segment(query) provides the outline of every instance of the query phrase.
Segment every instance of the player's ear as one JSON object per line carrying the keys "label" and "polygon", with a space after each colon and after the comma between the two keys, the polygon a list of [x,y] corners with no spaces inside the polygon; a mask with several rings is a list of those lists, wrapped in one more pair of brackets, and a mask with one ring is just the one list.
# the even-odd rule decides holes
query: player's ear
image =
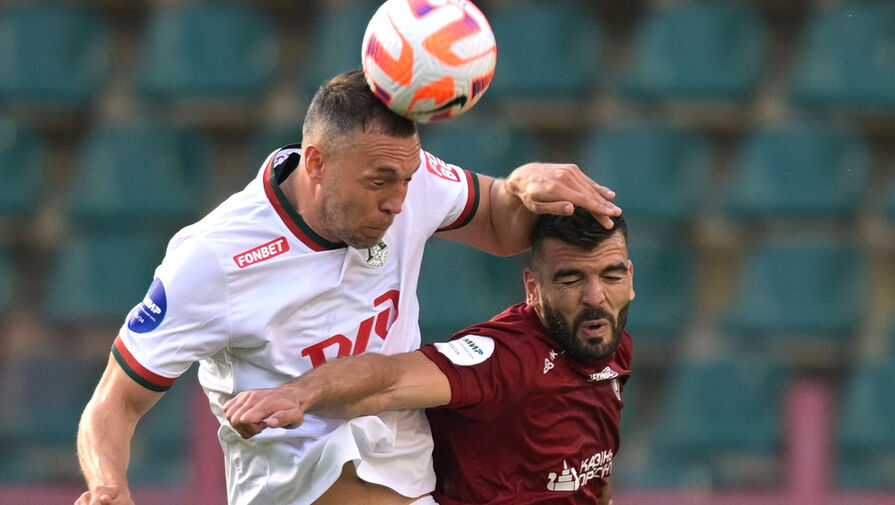
{"label": "player's ear", "polygon": [[540,304],[540,288],[536,273],[531,268],[527,267],[523,271],[523,277],[526,293],[526,304],[532,307],[539,310]]}
{"label": "player's ear", "polygon": [[312,143],[302,146],[302,155],[307,174],[312,181],[318,182],[321,180],[324,166],[324,152],[321,146]]}

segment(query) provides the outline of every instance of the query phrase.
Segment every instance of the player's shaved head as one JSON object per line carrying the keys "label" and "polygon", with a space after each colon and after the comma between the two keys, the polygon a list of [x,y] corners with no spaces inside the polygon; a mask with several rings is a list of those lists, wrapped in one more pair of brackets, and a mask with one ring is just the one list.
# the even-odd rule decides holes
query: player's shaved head
{"label": "player's shaved head", "polygon": [[417,134],[416,123],[394,113],[371,91],[361,70],[352,70],[335,76],[319,88],[313,98],[306,115],[303,127],[303,142],[325,143],[335,150],[351,135],[358,132],[373,132],[396,137],[407,138]]}

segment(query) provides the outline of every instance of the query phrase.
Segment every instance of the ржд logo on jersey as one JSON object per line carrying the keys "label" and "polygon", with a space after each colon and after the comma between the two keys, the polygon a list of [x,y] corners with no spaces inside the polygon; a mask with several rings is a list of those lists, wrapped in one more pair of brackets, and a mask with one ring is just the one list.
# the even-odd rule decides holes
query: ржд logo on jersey
{"label": "\u0440\u0436\u0434 logo on jersey", "polygon": [[429,153],[424,151],[426,159],[426,167],[429,172],[443,179],[454,182],[460,182],[460,176],[456,168],[446,163],[440,159]]}

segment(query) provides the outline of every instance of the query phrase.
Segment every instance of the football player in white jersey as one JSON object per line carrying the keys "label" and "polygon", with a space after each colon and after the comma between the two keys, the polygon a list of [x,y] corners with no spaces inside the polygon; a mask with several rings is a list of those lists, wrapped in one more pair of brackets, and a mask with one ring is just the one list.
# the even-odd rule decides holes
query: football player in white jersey
{"label": "football player in white jersey", "polygon": [[539,213],[570,214],[576,205],[589,209],[607,228],[621,211],[611,201],[615,194],[586,177],[574,164],[530,163],[517,168],[505,179],[495,179],[451,166],[421,149],[415,124],[390,112],[369,89],[361,71],[351,71],[333,78],[317,92],[304,119],[302,144],[274,151],[263,164],[256,179],[199,221],[174,235],[144,299],[131,311],[115,339],[108,365],[80,421],[77,450],[88,488],[75,505],[133,504],[126,479],[131,439],[138,421],[192,363],[198,361],[200,382],[221,425],[218,434],[225,456],[229,505],[273,505],[377,503],[430,503],[435,481],[431,461],[432,440],[425,417],[417,411],[391,412],[344,421],[309,415],[299,430],[271,429],[250,440],[243,439],[227,422],[222,405],[242,391],[275,387],[335,357],[373,351],[391,355],[420,347],[416,287],[425,241],[434,234],[469,244],[493,255],[512,255],[528,249],[533,222]]}

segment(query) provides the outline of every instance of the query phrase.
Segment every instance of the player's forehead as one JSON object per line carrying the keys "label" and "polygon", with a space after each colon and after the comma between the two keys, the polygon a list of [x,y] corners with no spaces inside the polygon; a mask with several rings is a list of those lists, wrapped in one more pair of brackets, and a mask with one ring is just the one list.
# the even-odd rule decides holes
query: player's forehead
{"label": "player's forehead", "polygon": [[419,167],[420,145],[419,138],[417,134],[407,137],[402,137],[385,134],[374,130],[358,132],[353,135],[347,150],[357,158],[363,161],[363,165],[366,170],[396,170],[400,176],[410,176]]}
{"label": "player's forehead", "polygon": [[550,274],[562,270],[579,270],[599,272],[608,267],[622,264],[627,265],[628,259],[628,250],[626,241],[622,233],[616,233],[607,238],[594,248],[586,249],[552,238],[543,239],[541,261]]}

